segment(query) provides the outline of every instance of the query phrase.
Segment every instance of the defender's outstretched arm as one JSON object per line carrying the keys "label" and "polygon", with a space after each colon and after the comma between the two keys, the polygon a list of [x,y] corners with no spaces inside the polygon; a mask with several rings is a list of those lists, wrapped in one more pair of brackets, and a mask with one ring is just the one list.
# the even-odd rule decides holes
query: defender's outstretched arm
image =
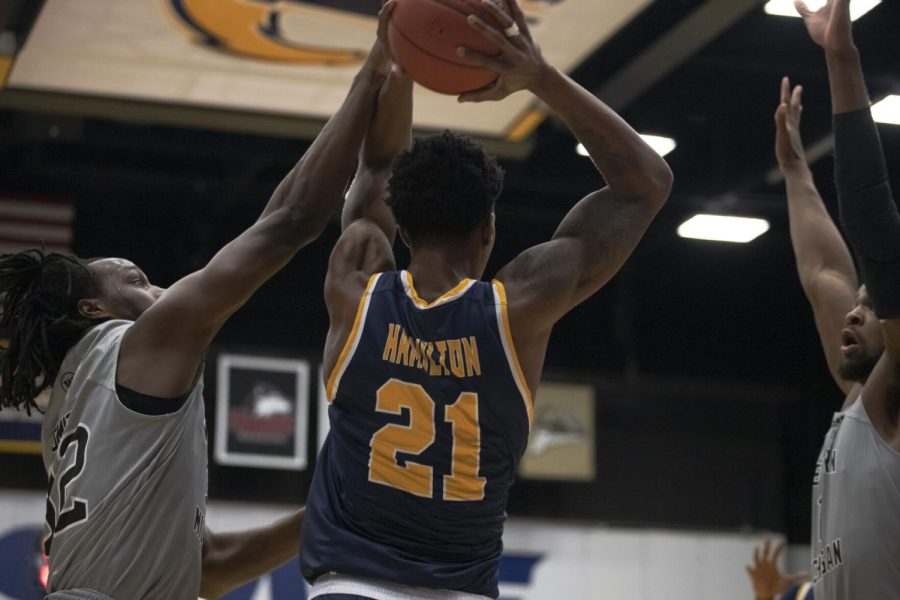
{"label": "defender's outstretched arm", "polygon": [[801,284],[812,307],[818,331],[829,369],[837,384],[845,393],[849,393],[854,384],[843,379],[840,374],[840,332],[845,326],[845,315],[852,309],[858,284],[856,272],[849,250],[830,216],[814,183],[812,175],[806,161],[800,132],[802,87],[798,86],[791,91],[789,78],[785,77],[781,85],[781,102],[775,114],[776,128],[776,155],[780,169],[785,178],[791,239]]}
{"label": "defender's outstretched arm", "polygon": [[389,2],[379,19],[379,36],[365,64],[355,78],[347,97],[293,171],[279,187],[259,221],[217,253],[205,268],[180,280],[137,320],[124,339],[118,369],[118,383],[135,391],[159,397],[177,397],[190,391],[208,345],[229,316],[248,300],[255,290],[289,261],[297,251],[319,235],[339,202],[355,163],[355,156],[374,112],[377,95],[389,69],[389,60],[381,40],[386,37],[387,16],[393,6]]}
{"label": "defender's outstretched arm", "polygon": [[882,327],[886,350],[866,384],[864,398],[870,416],[882,435],[893,436],[898,432],[896,405],[900,379],[900,216],[893,198],[878,132],[871,115],[869,98],[864,79],[859,52],[853,39],[849,0],[830,0],[818,11],[811,11],[799,0],[797,4],[811,38],[825,50],[832,96],[835,138],[835,166],[842,227],[857,257],[862,277]]}

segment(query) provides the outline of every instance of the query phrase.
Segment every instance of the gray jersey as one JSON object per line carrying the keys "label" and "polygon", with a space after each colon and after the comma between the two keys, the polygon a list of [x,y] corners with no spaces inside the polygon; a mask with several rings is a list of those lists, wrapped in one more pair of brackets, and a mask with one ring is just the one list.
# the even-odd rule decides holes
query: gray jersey
{"label": "gray jersey", "polygon": [[49,479],[45,540],[50,564],[49,592],[79,588],[99,591],[117,600],[196,600],[199,589],[202,534],[205,515],[207,451],[201,377],[182,408],[172,414],[149,416],[132,411],[122,404],[116,392],[116,369],[121,340],[133,322],[120,320],[103,323],[90,330],[67,354],[53,388],[42,431],[43,458]]}
{"label": "gray jersey", "polygon": [[813,491],[812,556],[812,573],[815,600],[883,600],[900,599],[900,455],[885,442],[874,428],[867,415],[861,397],[849,409],[835,415],[816,467]]}

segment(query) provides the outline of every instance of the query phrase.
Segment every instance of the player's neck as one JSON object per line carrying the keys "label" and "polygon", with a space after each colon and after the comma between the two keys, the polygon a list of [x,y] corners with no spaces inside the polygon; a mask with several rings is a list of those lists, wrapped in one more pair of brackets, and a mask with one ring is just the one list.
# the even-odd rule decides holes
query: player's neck
{"label": "player's neck", "polygon": [[430,246],[416,248],[412,253],[410,264],[407,270],[412,276],[417,292],[426,300],[431,300],[440,296],[464,279],[480,279],[483,269],[478,258],[470,255],[461,248],[451,249]]}

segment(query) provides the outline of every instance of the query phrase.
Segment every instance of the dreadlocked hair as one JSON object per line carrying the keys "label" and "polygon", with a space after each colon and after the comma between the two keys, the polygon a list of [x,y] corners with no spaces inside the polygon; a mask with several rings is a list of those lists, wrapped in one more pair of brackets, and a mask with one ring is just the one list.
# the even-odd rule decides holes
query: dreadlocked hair
{"label": "dreadlocked hair", "polygon": [[76,257],[57,253],[46,253],[41,250],[30,250],[19,253],[0,255],[0,339],[5,340],[6,348],[0,348],[0,409],[7,407],[20,410],[24,407],[29,416],[32,408],[38,408],[34,401],[40,392],[53,385],[65,354],[95,322],[81,315],[78,310],[78,300],[96,297],[99,287],[86,262]]}
{"label": "dreadlocked hair", "polygon": [[503,171],[495,159],[487,154],[481,144],[468,137],[445,131],[441,134],[415,140],[411,149],[400,155],[394,163],[389,181],[389,196],[387,202],[397,222],[415,241],[451,241],[465,237],[486,221],[492,212],[503,185]]}

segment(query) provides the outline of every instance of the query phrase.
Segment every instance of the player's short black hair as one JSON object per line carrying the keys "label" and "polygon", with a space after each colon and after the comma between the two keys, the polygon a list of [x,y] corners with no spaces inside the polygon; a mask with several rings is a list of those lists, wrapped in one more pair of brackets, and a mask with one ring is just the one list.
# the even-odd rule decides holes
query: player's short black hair
{"label": "player's short black hair", "polygon": [[439,135],[416,139],[410,149],[399,156],[394,164],[389,182],[389,194],[388,203],[398,224],[405,229],[413,240],[447,241],[467,237],[490,216],[503,185],[503,171],[495,159],[488,155],[481,144],[468,137],[445,131]]}
{"label": "player's short black hair", "polygon": [[42,390],[53,385],[59,368],[67,352],[95,322],[79,314],[78,304],[81,299],[98,297],[101,285],[88,266],[90,262],[70,255],[30,250],[22,253],[0,255],[0,339],[5,347],[0,347],[0,407],[25,408],[29,414],[32,407],[36,407],[34,400]]}

